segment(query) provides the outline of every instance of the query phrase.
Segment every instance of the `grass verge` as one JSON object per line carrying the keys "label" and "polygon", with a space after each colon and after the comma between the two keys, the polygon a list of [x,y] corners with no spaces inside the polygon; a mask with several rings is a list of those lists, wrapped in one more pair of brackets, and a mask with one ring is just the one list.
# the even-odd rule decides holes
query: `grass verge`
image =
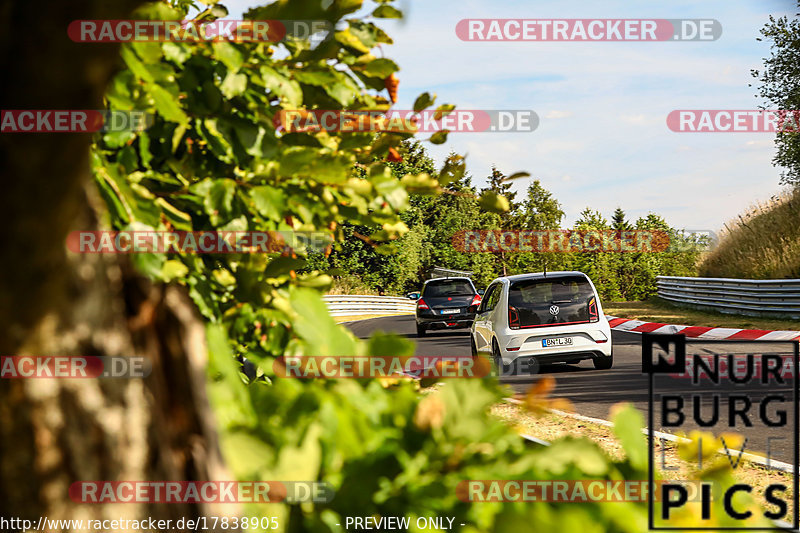
{"label": "grass verge", "polygon": [[755,279],[774,279],[797,278],[800,272],[800,227],[797,223],[800,212],[800,191],[795,189],[773,197],[770,201],[752,206],[747,212],[725,224],[722,238],[717,247],[705,257],[699,268],[700,275],[706,277],[721,277]]}
{"label": "grass verge", "polygon": [[[492,407],[492,414],[512,426],[520,432],[551,442],[565,436],[586,437],[593,441],[612,457],[619,459],[623,458],[624,452],[611,427],[550,412],[539,416],[534,416],[518,405],[502,403]],[[763,507],[767,507],[764,498],[764,491],[770,484],[779,483],[788,487],[787,492],[783,495],[789,507],[788,516],[792,516],[793,486],[792,475],[778,470],[768,469],[762,465],[742,458],[734,471],[734,475],[738,481],[752,486],[755,499]],[[668,470],[660,467],[661,478],[669,480],[687,480],[696,478],[697,470],[678,456],[678,451],[675,443],[665,441],[663,451],[660,439],[655,446],[655,458],[659,465],[663,464]],[[728,459],[721,455],[722,465],[729,465]],[[734,462],[737,456],[735,449],[732,453]],[[642,438],[647,439],[643,433]]]}
{"label": "grass verge", "polygon": [[651,322],[681,325],[753,329],[774,330],[800,330],[800,321],[794,320],[753,317],[738,315],[730,315],[675,306],[670,304],[663,300],[656,298],[650,300],[637,302],[603,302],[603,311],[609,315]]}
{"label": "grass verge", "polygon": [[377,318],[389,316],[403,316],[410,315],[407,313],[385,313],[381,314],[358,315],[346,316],[340,316],[334,317],[335,321],[339,323]]}

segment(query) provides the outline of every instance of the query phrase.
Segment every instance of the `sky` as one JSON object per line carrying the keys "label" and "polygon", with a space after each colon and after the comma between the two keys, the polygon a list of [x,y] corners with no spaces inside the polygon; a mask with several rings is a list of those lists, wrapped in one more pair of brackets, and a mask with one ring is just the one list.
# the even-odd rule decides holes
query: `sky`
{"label": "sky", "polygon": [[[651,212],[661,215],[675,228],[718,231],[725,222],[785,189],[779,185],[780,169],[771,165],[775,151],[772,133],[683,133],[670,131],[665,121],[669,112],[676,109],[755,109],[764,102],[756,96],[758,86],[750,71],[761,68],[770,44],[756,40],[770,15],[792,15],[798,10],[791,0],[720,0],[651,2],[567,0],[522,1],[518,0],[402,0],[396,5],[404,11],[405,19],[378,21],[395,41],[382,52],[401,66],[398,109],[410,109],[415,97],[426,91],[437,94],[436,104],[451,103],[462,109],[526,109],[535,111],[541,120],[535,132],[451,133],[443,146],[426,145],[439,166],[450,151],[464,154],[475,185],[484,186],[493,164],[506,174],[526,170],[532,177],[513,181],[520,198],[531,180],[538,179],[561,203],[570,226],[587,206],[609,217],[616,207],[622,207],[632,220]],[[722,24],[722,35],[717,41],[654,42],[470,42],[459,40],[454,29],[459,20],[467,18],[617,18],[716,19]],[[247,0],[222,1],[234,17],[262,2]]]}

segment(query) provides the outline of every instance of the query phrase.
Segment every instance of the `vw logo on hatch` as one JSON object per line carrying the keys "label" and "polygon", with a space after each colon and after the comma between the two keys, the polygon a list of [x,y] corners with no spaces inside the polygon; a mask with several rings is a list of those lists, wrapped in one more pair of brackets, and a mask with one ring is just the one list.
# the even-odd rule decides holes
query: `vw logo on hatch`
{"label": "vw logo on hatch", "polygon": [[551,305],[549,309],[550,314],[555,316],[556,314],[557,316],[560,311],[560,308],[556,305]]}

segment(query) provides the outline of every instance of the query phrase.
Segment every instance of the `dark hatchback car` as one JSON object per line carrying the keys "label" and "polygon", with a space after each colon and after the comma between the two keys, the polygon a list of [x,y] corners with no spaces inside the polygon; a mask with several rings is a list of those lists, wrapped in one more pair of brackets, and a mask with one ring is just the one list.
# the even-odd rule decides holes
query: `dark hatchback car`
{"label": "dark hatchback car", "polygon": [[[417,300],[416,313],[416,326],[418,336],[422,336],[430,329],[470,328],[474,319],[476,306],[481,302],[481,297],[470,279],[465,277],[455,277],[451,278],[438,278],[426,281]],[[413,294],[409,297],[416,298],[417,294]]]}

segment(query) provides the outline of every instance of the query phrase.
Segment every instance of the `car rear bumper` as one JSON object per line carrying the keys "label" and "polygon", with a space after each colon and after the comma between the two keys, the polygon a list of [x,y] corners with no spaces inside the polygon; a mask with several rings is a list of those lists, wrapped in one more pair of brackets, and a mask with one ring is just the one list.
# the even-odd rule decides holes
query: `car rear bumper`
{"label": "car rear bumper", "polygon": [[465,316],[461,316],[452,318],[443,316],[421,317],[417,316],[416,321],[417,325],[424,326],[430,329],[441,329],[470,328],[474,320],[474,316]]}
{"label": "car rear bumper", "polygon": [[528,373],[533,374],[538,373],[541,366],[554,363],[577,363],[584,360],[590,360],[609,357],[601,351],[587,351],[585,352],[575,352],[568,354],[545,354],[536,356],[526,355],[519,356],[509,361],[504,359],[505,364],[511,366],[510,374],[515,375]]}
{"label": "car rear bumper", "polygon": [[[556,362],[573,362],[600,357],[610,357],[612,352],[612,344],[610,328],[606,322],[588,325],[583,324],[569,328],[560,328],[549,331],[545,329],[537,330],[506,330],[504,335],[498,335],[500,350],[504,362],[509,363],[521,358],[535,358],[543,363]],[[557,346],[543,346],[542,340],[566,338],[571,339],[572,344]]]}
{"label": "car rear bumper", "polygon": [[475,317],[475,313],[460,313],[443,315],[436,311],[418,311],[415,315],[417,325],[424,326],[431,329],[464,328],[469,328],[472,324]]}

